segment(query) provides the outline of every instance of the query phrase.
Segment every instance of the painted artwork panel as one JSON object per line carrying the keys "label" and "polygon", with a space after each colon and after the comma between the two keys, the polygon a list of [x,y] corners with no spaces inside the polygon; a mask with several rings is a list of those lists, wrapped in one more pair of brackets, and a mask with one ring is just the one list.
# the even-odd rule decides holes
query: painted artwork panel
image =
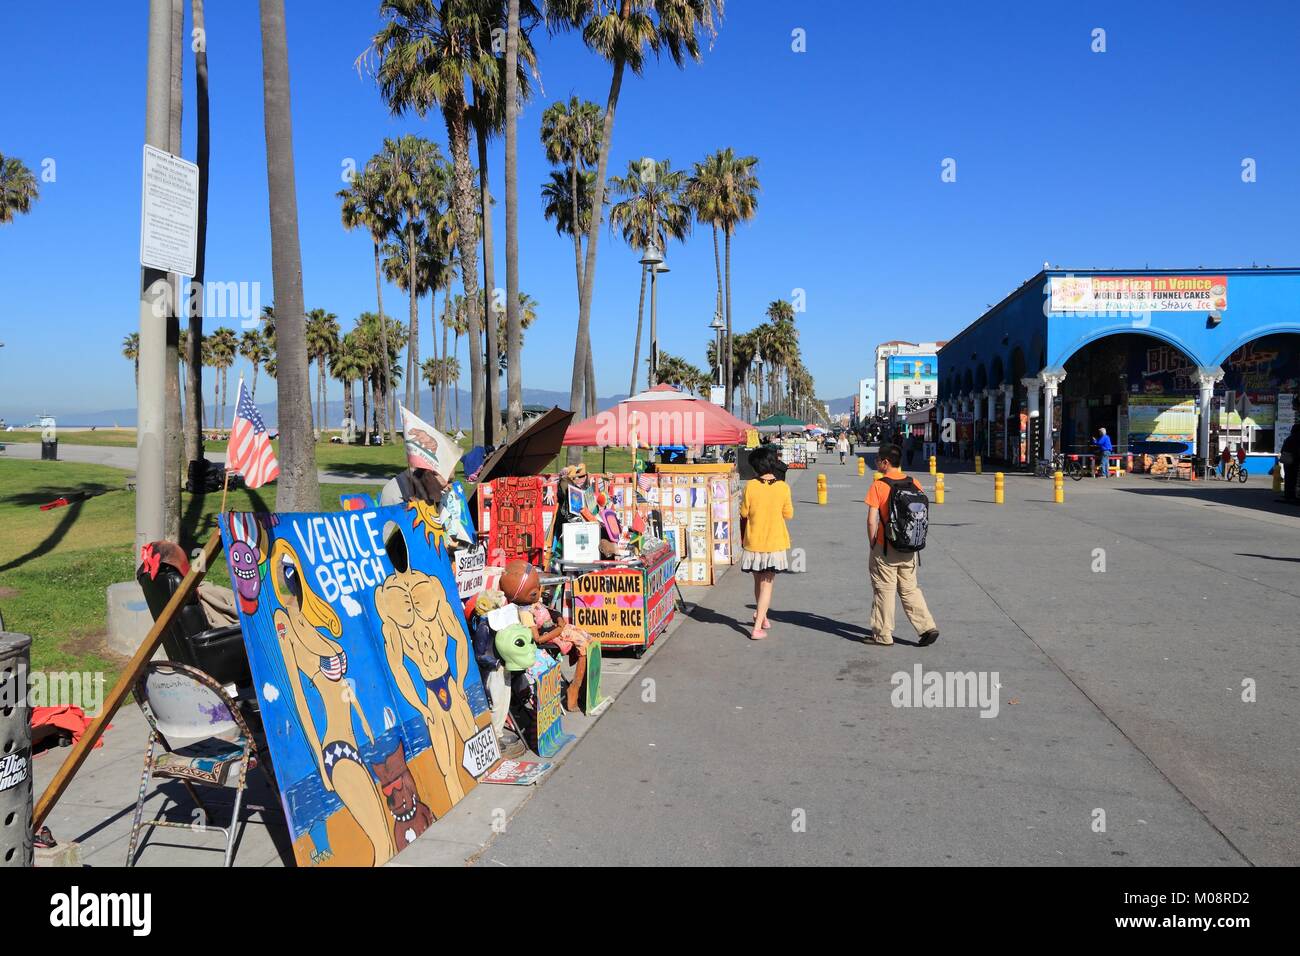
{"label": "painted artwork panel", "polygon": [[379,866],[415,839],[473,788],[496,748],[486,698],[461,610],[447,538],[432,507],[420,501],[356,511],[319,514],[232,514],[219,520],[262,718],[297,862],[304,866]]}

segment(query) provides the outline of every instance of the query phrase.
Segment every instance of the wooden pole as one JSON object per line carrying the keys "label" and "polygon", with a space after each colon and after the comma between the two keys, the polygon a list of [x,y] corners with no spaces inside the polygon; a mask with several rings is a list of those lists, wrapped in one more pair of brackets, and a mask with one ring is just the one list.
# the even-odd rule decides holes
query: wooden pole
{"label": "wooden pole", "polygon": [[133,656],[106,699],[102,711],[92,722],[47,787],[35,807],[32,822],[33,832],[38,831],[56,802],[63,794],[116,713],[131,691],[136,681],[161,642],[163,634],[181,608],[189,599],[203,578],[210,563],[222,549],[221,533],[215,530],[204,548]]}
{"label": "wooden pole", "polygon": [[218,514],[224,514],[225,512],[226,501],[228,486],[229,466],[228,461],[223,471],[223,491],[221,505]]}

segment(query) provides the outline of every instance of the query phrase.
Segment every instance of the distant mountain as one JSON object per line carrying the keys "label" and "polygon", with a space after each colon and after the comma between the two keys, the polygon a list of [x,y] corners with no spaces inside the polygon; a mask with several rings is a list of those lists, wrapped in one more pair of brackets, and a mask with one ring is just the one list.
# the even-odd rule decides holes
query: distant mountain
{"label": "distant mountain", "polygon": [[[103,411],[67,413],[57,416],[57,424],[64,427],[134,427],[136,423],[136,408]],[[522,392],[522,404],[567,408],[569,403],[568,392],[524,388]],[[460,419],[451,426],[467,429],[471,426],[470,404],[471,398],[468,391],[459,390]],[[337,429],[343,417],[343,403],[341,399],[327,403],[326,428]],[[259,407],[268,426],[277,427],[277,402],[258,401]],[[32,413],[21,415],[11,413],[7,415],[0,408],[0,415],[7,417],[7,424],[18,427],[32,423],[37,416]],[[433,417],[432,392],[426,389],[421,394],[421,416],[431,421]],[[600,411],[612,407],[625,398],[624,393],[597,399]],[[226,407],[226,426],[230,423],[234,396],[233,390]],[[455,416],[457,396],[454,392],[451,398],[452,416]],[[212,415],[212,404],[210,396],[207,400],[207,414]],[[272,388],[264,392],[264,396],[275,394]],[[359,416],[362,410],[358,407],[355,412]],[[359,390],[356,401],[360,402]],[[502,395],[502,406],[506,398]]]}
{"label": "distant mountain", "polygon": [[843,398],[833,399],[828,402],[829,410],[831,415],[850,413],[853,411],[853,404],[856,397],[854,394]]}

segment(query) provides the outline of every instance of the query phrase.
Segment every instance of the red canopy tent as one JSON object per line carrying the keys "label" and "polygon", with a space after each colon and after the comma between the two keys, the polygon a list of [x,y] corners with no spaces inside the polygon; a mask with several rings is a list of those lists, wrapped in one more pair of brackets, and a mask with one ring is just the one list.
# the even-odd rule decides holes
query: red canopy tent
{"label": "red canopy tent", "polygon": [[721,407],[703,399],[691,396],[668,385],[662,384],[624,400],[614,407],[568,427],[563,443],[567,446],[611,447],[632,446],[646,448],[667,445],[693,446],[742,444],[750,426]]}

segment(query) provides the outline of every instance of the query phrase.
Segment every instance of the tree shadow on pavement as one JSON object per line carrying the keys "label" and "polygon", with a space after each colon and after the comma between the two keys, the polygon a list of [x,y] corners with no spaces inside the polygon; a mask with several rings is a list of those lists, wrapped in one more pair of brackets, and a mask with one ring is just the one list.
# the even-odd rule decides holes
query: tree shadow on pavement
{"label": "tree shadow on pavement", "polygon": [[1268,555],[1253,553],[1245,553],[1237,552],[1236,556],[1252,557],[1266,560],[1287,562],[1300,563],[1300,558]]}
{"label": "tree shadow on pavement", "polygon": [[1168,481],[1157,484],[1153,481],[1147,487],[1119,486],[1116,490],[1133,495],[1172,498],[1191,498],[1203,502],[1206,507],[1229,505],[1272,514],[1300,516],[1300,507],[1281,501],[1268,485],[1246,486],[1215,482],[1184,482],[1177,486]]}

